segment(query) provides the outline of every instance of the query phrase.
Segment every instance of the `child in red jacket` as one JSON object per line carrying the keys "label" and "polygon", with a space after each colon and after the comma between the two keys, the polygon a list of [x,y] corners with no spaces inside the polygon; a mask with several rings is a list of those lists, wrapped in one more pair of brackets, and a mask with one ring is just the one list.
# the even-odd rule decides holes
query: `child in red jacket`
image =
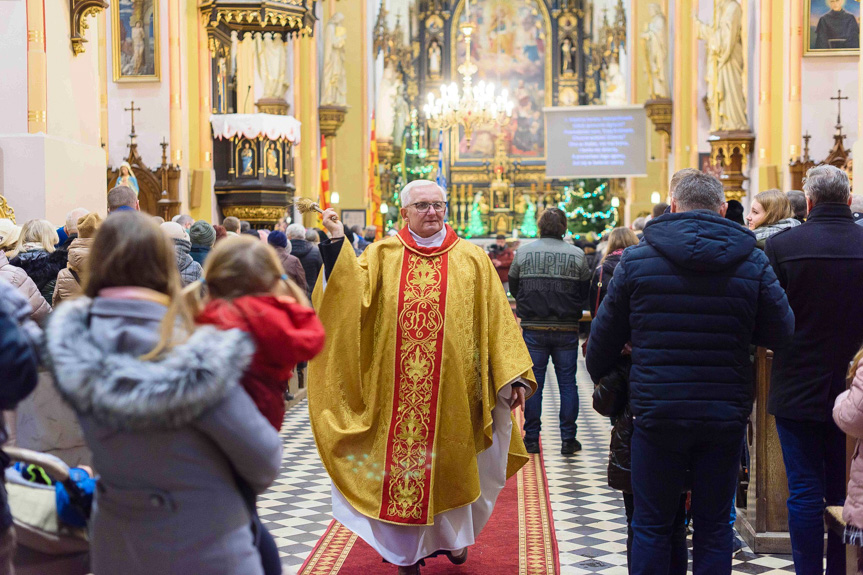
{"label": "child in red jacket", "polygon": [[[320,352],[324,343],[324,329],[302,290],[287,278],[275,251],[266,244],[249,237],[232,237],[219,242],[207,257],[204,268],[203,291],[200,284],[190,285],[183,293],[193,296],[196,323],[214,325],[225,330],[235,328],[248,333],[254,340],[256,351],[242,379],[241,383],[261,412],[276,429],[280,431],[285,413],[284,395],[296,364],[310,359]],[[199,297],[202,291],[206,292],[204,298]]]}

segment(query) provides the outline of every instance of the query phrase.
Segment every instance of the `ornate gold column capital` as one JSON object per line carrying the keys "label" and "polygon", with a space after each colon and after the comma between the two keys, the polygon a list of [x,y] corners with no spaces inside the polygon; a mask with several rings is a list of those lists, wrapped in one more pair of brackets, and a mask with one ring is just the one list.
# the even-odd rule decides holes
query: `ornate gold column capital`
{"label": "ornate gold column capital", "polygon": [[104,0],[69,0],[70,4],[71,30],[71,40],[73,53],[77,56],[85,51],[85,44],[87,41],[84,35],[89,26],[87,19],[92,16],[96,16],[110,5]]}

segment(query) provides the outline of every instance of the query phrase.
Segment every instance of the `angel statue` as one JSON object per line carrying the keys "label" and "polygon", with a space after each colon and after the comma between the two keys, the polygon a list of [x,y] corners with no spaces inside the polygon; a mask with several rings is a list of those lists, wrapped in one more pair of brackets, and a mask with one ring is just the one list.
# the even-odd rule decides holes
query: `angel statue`
{"label": "angel statue", "polygon": [[321,106],[347,106],[347,82],[345,66],[345,53],[347,34],[347,28],[343,25],[344,17],[343,13],[337,12],[331,17],[326,30],[324,56],[323,90],[321,98]]}
{"label": "angel statue", "polygon": [[666,19],[659,4],[654,3],[649,5],[650,18],[644,31],[641,35],[644,41],[651,95],[651,99],[663,99],[669,97],[667,74],[667,66],[668,52]]}
{"label": "angel statue", "polygon": [[695,18],[697,23],[698,37],[707,42],[707,79],[711,121],[711,132],[749,130],[746,108],[746,97],[743,86],[744,58],[741,33],[742,27],[742,10],[738,0],[716,0],[713,25],[708,25]]}

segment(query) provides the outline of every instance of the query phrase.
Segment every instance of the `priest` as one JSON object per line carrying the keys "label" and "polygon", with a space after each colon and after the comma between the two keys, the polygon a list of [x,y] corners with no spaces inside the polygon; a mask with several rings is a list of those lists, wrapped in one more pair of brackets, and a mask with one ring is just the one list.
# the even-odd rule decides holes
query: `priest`
{"label": "priest", "polygon": [[530,357],[493,264],[481,248],[460,238],[444,221],[447,207],[445,193],[435,182],[420,180],[410,183],[401,191],[401,214],[407,225],[395,236],[372,244],[358,258],[344,238],[343,225],[333,210],[324,211],[323,222],[332,238],[319,246],[325,268],[312,297],[328,335],[324,351],[311,363],[308,396],[312,426],[320,455],[333,483],[333,517],[366,541],[403,575],[417,575],[424,558],[445,554],[455,565],[466,562],[467,552],[491,515],[497,497],[507,480],[529,459],[511,412],[536,390]]}

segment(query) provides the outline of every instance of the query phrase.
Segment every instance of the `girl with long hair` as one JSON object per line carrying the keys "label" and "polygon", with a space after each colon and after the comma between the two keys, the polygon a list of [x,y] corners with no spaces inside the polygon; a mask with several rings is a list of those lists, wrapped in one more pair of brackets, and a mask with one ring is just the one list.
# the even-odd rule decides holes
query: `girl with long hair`
{"label": "girl with long hair", "polygon": [[253,535],[253,515],[237,482],[260,494],[277,476],[281,461],[281,440],[238,383],[255,350],[249,337],[239,330],[220,331],[212,327],[195,328],[190,314],[180,306],[169,316],[168,309],[181,292],[172,243],[149,217],[136,212],[120,212],[107,219],[96,234],[84,279],[83,296],[68,301],[52,315],[47,331],[47,346],[58,389],[77,415],[100,476],[90,526],[92,572],[103,573],[187,575],[191,573],[260,575],[265,572]]}
{"label": "girl with long hair", "polygon": [[786,194],[777,189],[770,189],[757,194],[752,201],[749,214],[746,219],[748,228],[756,234],[757,247],[764,249],[767,239],[779,232],[801,224],[795,217],[790,202]]}

